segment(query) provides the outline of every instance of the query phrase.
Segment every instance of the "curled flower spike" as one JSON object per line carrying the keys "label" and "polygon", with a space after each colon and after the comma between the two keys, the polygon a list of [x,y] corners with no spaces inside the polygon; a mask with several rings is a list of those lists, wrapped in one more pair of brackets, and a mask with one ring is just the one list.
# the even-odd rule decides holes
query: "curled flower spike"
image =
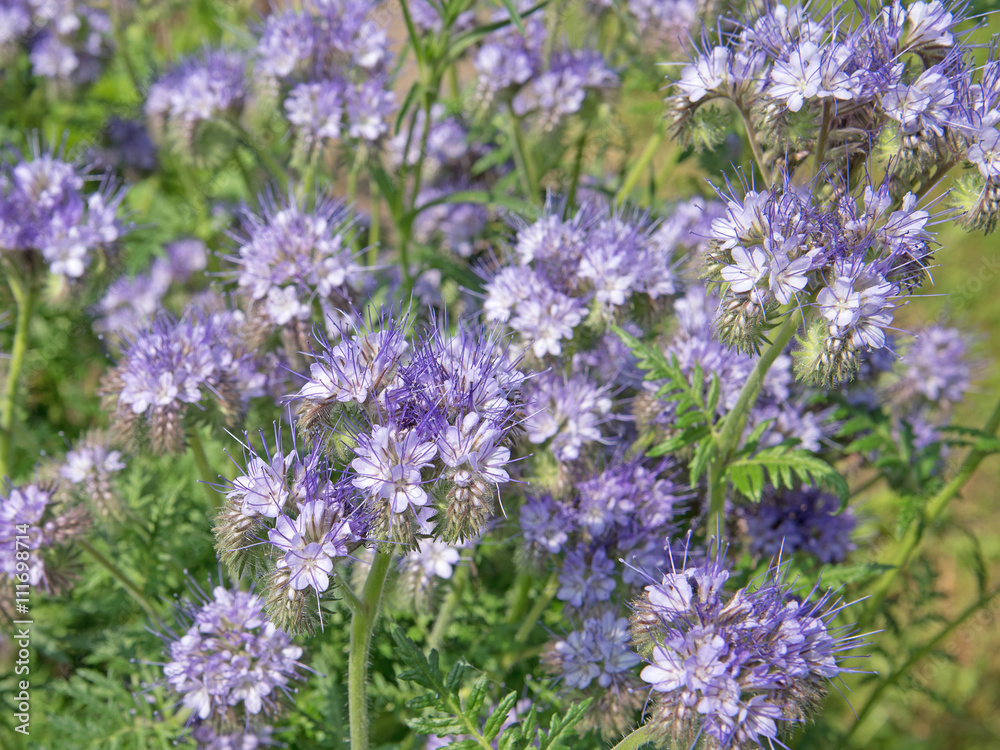
{"label": "curled flower spike", "polygon": [[334,595],[338,565],[353,559],[353,553],[368,541],[370,519],[350,482],[328,458],[323,441],[317,441],[308,453],[300,454],[296,449],[284,454],[280,432],[276,425],[274,452],[261,439],[265,447],[261,452],[251,448],[248,437],[245,448],[245,473],[232,482],[215,525],[216,548],[222,560],[235,576],[248,564],[265,573],[264,595],[268,614],[275,623],[289,632],[310,632],[322,614],[321,599]]}
{"label": "curled flower spike", "polygon": [[647,722],[653,741],[665,746],[692,746],[701,739],[705,748],[751,748],[768,743],[780,743],[789,723],[807,721],[827,689],[828,681],[848,669],[840,663],[839,654],[863,644],[861,637],[832,627],[831,621],[845,606],[829,594],[797,596],[785,577],[786,567],[777,560],[759,583],[725,595],[724,586],[730,574],[724,551],[718,548],[700,563],[690,557],[690,534],[682,556],[669,549],[670,571],[657,578],[649,576],[645,592],[634,604],[632,629],[635,646],[648,663],[639,676],[650,686],[653,702]]}

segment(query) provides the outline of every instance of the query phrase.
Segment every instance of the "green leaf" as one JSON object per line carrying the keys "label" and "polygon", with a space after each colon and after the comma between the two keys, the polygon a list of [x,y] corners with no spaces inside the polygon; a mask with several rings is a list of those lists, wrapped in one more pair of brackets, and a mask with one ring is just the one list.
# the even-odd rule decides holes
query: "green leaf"
{"label": "green leaf", "polygon": [[846,480],[828,463],[806,450],[791,447],[786,443],[762,450],[752,455],[743,455],[730,462],[726,468],[727,478],[744,494],[758,502],[763,491],[765,475],[772,485],[792,489],[796,480],[812,485],[821,484],[826,486],[838,495],[843,505],[851,494]]}
{"label": "green leaf", "polygon": [[488,742],[492,742],[499,733],[502,725],[517,702],[517,693],[511,692],[506,695],[498,704],[486,721],[483,730],[483,736]]}

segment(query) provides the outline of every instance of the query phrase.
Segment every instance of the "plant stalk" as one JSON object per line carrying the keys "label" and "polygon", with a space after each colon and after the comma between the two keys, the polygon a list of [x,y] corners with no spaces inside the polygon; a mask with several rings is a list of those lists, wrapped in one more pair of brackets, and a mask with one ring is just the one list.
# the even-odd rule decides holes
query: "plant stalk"
{"label": "plant stalk", "polygon": [[213,477],[201,437],[197,427],[192,426],[189,431],[189,444],[201,479],[200,483],[204,488],[205,494],[210,506],[214,507],[218,503],[220,494],[216,488],[217,477]]}
{"label": "plant stalk", "polygon": [[427,641],[428,648],[440,650],[441,645],[448,627],[451,623],[462,597],[469,574],[468,565],[462,565],[457,567],[452,578],[452,584],[449,592],[436,618],[432,629]]}
{"label": "plant stalk", "polygon": [[368,658],[371,639],[387,577],[392,561],[391,553],[377,551],[372,561],[370,570],[357,604],[353,605],[353,611],[350,635],[350,646],[348,670],[348,694],[351,750],[369,750],[369,726],[367,700]]}
{"label": "plant stalk", "polygon": [[145,597],[138,585],[133,582],[119,567],[96,549],[85,538],[78,538],[74,542],[87,552],[92,558],[109,572],[111,576],[116,579],[130,595],[162,629],[167,629],[167,627],[150,603]]}
{"label": "plant stalk", "polygon": [[786,318],[770,345],[758,359],[752,372],[743,387],[734,408],[726,415],[719,437],[717,453],[709,473],[709,506],[707,519],[709,535],[714,522],[716,534],[723,536],[725,532],[725,509],[726,485],[723,478],[727,464],[742,435],[747,415],[759,395],[767,372],[789,343],[798,329],[801,320],[796,310],[788,311]]}
{"label": "plant stalk", "polygon": [[8,366],[2,406],[0,410],[0,483],[5,478],[13,479],[12,472],[14,421],[18,387],[30,338],[30,321],[36,304],[38,293],[31,283],[22,279],[19,274],[8,270],[8,282],[15,300],[16,312],[16,320],[14,338]]}
{"label": "plant stalk", "polygon": [[628,171],[621,186],[615,196],[615,202],[618,206],[625,201],[634,189],[643,175],[666,136],[665,129],[661,126],[653,133],[639,157]]}
{"label": "plant stalk", "polygon": [[524,619],[515,636],[515,644],[520,645],[524,644],[534,629],[546,608],[548,607],[558,590],[558,571],[553,571],[535,603]]}
{"label": "plant stalk", "polygon": [[[868,600],[858,622],[859,627],[865,627],[869,624],[880,607],[893,583],[907,563],[921,541],[924,533],[942,514],[949,503],[958,493],[975,472],[989,452],[972,449],[966,457],[953,478],[929,500],[919,521],[912,523],[896,546],[887,564],[892,566],[880,578]],[[983,433],[994,437],[1000,427],[1000,400],[983,428]]]}

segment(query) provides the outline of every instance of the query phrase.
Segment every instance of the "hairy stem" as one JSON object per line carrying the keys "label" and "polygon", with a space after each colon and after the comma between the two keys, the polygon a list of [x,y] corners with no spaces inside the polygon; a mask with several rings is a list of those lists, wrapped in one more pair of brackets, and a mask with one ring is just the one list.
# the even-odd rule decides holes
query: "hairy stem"
{"label": "hairy stem", "polygon": [[725,533],[724,503],[727,488],[723,478],[728,462],[740,439],[750,409],[756,401],[768,370],[790,342],[798,329],[801,319],[796,310],[791,310],[770,345],[758,359],[752,372],[744,385],[732,410],[726,415],[719,436],[716,455],[709,473],[709,506],[707,519],[709,535],[714,531],[721,536]]}
{"label": "hairy stem", "polygon": [[7,372],[2,405],[0,412],[0,483],[5,478],[13,479],[12,470],[14,420],[20,374],[23,367],[29,341],[29,326],[37,299],[37,290],[12,269],[8,269],[8,283],[14,296],[17,315],[13,342]]}
{"label": "hairy stem", "polygon": [[84,550],[98,563],[107,570],[114,579],[118,581],[131,597],[142,607],[158,626],[164,629],[167,627],[145,596],[139,586],[132,581],[118,566],[96,549],[85,538],[78,538],[74,542]]}
{"label": "hairy stem", "polygon": [[[863,628],[869,624],[880,607],[893,583],[905,566],[920,543],[925,532],[942,514],[949,503],[958,493],[975,472],[983,460],[990,453],[972,448],[953,478],[929,500],[919,521],[912,523],[895,547],[886,564],[893,566],[883,574],[875,586],[858,621],[858,625]],[[1000,428],[1000,402],[999,400],[982,430],[986,435],[994,436]]]}
{"label": "hairy stem", "polygon": [[772,175],[765,163],[763,152],[757,139],[755,131],[751,124],[749,114],[741,104],[738,108],[742,118],[751,148],[756,165],[765,183],[765,187],[770,188],[772,183]]}
{"label": "hairy stem", "polygon": [[450,590],[436,618],[427,642],[428,648],[440,650],[441,645],[448,627],[451,623],[462,597],[469,574],[468,565],[463,565],[456,568],[453,576]]}
{"label": "hairy stem", "polygon": [[965,609],[958,617],[943,628],[932,638],[922,646],[915,650],[902,665],[891,673],[877,685],[857,715],[857,719],[845,737],[845,742],[851,738],[863,723],[884,691],[898,682],[912,667],[933,650],[973,615],[987,605],[1000,593],[1000,589],[996,589],[982,597]]}
{"label": "hairy stem", "polygon": [[652,730],[646,725],[635,730],[614,746],[611,750],[637,750],[651,741]]}
{"label": "hairy stem", "polygon": [[508,613],[507,622],[512,623],[516,622],[522,618],[527,611],[533,578],[529,572],[522,570],[518,574],[513,586],[514,596],[512,605]]}
{"label": "hairy stem", "polygon": [[367,691],[369,647],[385,584],[392,560],[391,553],[377,551],[373,559],[367,578],[357,604],[353,605],[350,639],[348,673],[348,694],[351,750],[369,750]]}
{"label": "hairy stem", "polygon": [[209,504],[213,507],[219,502],[220,494],[215,487],[218,478],[213,476],[197,426],[192,426],[189,431],[189,445],[201,479],[200,483],[204,487],[204,491]]}

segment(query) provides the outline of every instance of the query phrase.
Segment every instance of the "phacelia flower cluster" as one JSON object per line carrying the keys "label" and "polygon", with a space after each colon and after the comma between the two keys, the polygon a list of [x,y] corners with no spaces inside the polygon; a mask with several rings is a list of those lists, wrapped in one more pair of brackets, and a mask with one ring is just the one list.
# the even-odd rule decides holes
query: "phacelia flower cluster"
{"label": "phacelia flower cluster", "polygon": [[576,330],[596,313],[606,317],[628,310],[635,297],[656,301],[680,292],[680,280],[676,267],[685,249],[697,245],[699,225],[707,231],[705,204],[698,202],[688,211],[678,209],[672,218],[659,225],[646,217],[588,203],[564,220],[563,207],[550,197],[540,218],[532,223],[519,222],[506,262],[497,269],[483,272],[488,279],[483,310],[486,321],[504,323],[516,332],[518,344],[539,359],[562,355],[564,345],[574,338]]}
{"label": "phacelia flower cluster", "polygon": [[460,325],[453,335],[433,327],[411,347],[405,336],[405,322],[388,315],[364,328],[343,326],[339,342],[322,341],[307,382],[299,392],[299,427],[309,434],[322,427],[338,429],[338,420],[345,416],[359,426],[345,455],[352,469],[352,484],[365,496],[374,519],[374,537],[414,546],[420,508],[435,507],[435,535],[451,543],[474,537],[493,514],[500,485],[510,481],[508,467],[520,404],[520,388],[523,378],[504,343],[482,328]]}
{"label": "phacelia flower cluster", "polygon": [[665,563],[663,549],[665,540],[675,531],[675,518],[690,497],[690,491],[666,462],[650,466],[637,459],[613,462],[602,471],[576,478],[571,491],[557,500],[550,494],[528,497],[520,511],[520,523],[528,563],[547,568],[554,562],[559,573],[556,597],[574,608],[588,612],[611,601],[616,591],[635,585],[639,580],[632,568],[622,568],[617,562],[622,559],[633,565],[654,568]]}
{"label": "phacelia flower cluster", "polygon": [[[535,14],[523,19],[524,35],[510,20],[510,13],[505,9],[494,12],[494,21],[508,21],[507,25],[486,35],[476,52],[473,61],[478,78],[475,96],[481,106],[494,105],[501,101],[508,103],[513,113],[530,121],[532,126],[543,132],[553,131],[567,117],[580,111],[589,93],[617,85],[618,79],[598,52],[589,50],[550,49],[546,55],[548,30],[541,15]],[[531,8],[530,3],[519,2],[521,13]]]}
{"label": "phacelia flower cluster", "polygon": [[[981,172],[955,198],[971,225],[993,227],[997,213],[988,155],[1000,118],[997,62],[977,68],[955,29],[965,20],[965,6],[946,6],[938,0],[886,6],[856,23],[848,23],[839,8],[821,17],[811,9],[772,4],[704,43],[675,82],[670,115],[678,133],[698,140],[711,119],[714,99],[730,99],[745,115],[764,185],[730,185],[722,194],[728,214],[713,222],[705,275],[725,288],[717,324],[722,339],[731,346],[752,352],[762,343],[764,331],[794,305],[816,310],[797,357],[799,377],[827,385],[849,380],[858,372],[862,353],[884,347],[895,309],[924,282],[934,246],[933,215],[919,201],[953,165],[966,159]],[[795,176],[809,165],[815,180],[810,186]],[[884,174],[879,183],[856,175]]]}
{"label": "phacelia flower cluster", "polygon": [[126,466],[121,452],[111,449],[109,437],[103,432],[96,431],[88,434],[69,451],[59,469],[59,475],[91,509],[95,517],[118,520],[122,515],[123,503],[115,487],[115,478]]}
{"label": "phacelia flower cluster", "polygon": [[751,551],[754,555],[766,557],[789,556],[802,552],[813,556],[825,565],[844,562],[856,545],[850,540],[856,524],[854,515],[850,507],[841,511],[841,504],[838,498],[817,488],[810,487],[794,490],[768,492],[761,502],[742,509]]}
{"label": "phacelia flower cluster", "polygon": [[260,32],[254,59],[254,75],[265,88],[270,88],[278,98],[295,135],[293,163],[305,164],[331,141],[348,140],[362,144],[377,142],[388,134],[396,103],[390,84],[388,66],[391,61],[386,30],[373,14],[374,5],[368,0],[348,0],[341,2],[309,0],[298,10],[284,10],[268,16]]}
{"label": "phacelia flower cluster", "polygon": [[113,252],[126,229],[116,214],[125,194],[109,179],[100,180],[91,192],[86,188],[95,179],[88,171],[64,160],[54,153],[43,152],[36,144],[32,156],[6,161],[0,166],[0,260],[13,264],[21,275],[29,279],[37,278],[44,267],[52,274],[70,280],[81,279],[89,267]]}
{"label": "phacelia flower cluster", "polygon": [[240,51],[210,50],[201,54],[186,58],[150,87],[145,104],[145,112],[151,134],[156,141],[167,143],[185,154],[191,153],[200,128],[206,123],[240,117],[248,95],[248,86],[246,74],[247,60]]}
{"label": "phacelia flower cluster", "polygon": [[584,726],[599,729],[608,740],[626,731],[633,720],[633,714],[641,704],[643,696],[635,669],[641,662],[641,658],[630,649],[629,621],[609,609],[585,619],[582,626],[551,644],[543,655],[542,660],[548,670],[561,681],[565,690],[596,697],[595,708],[584,721]]}
{"label": "phacelia flower cluster", "polygon": [[234,236],[239,248],[231,260],[238,266],[237,283],[247,297],[251,317],[263,317],[271,328],[302,329],[296,351],[309,347],[307,335],[314,312],[325,317],[340,316],[353,309],[354,297],[364,277],[364,270],[357,261],[354,246],[354,228],[348,209],[339,202],[322,199],[308,207],[290,193],[286,198],[263,197],[260,216],[245,209],[242,231]]}
{"label": "phacelia flower cluster", "polygon": [[10,486],[0,498],[0,581],[4,584],[2,594],[4,605],[16,598],[24,598],[25,592],[39,588],[52,593],[58,593],[66,588],[70,579],[66,564],[72,540],[86,533],[90,527],[90,517],[83,506],[65,502],[57,495],[57,486],[40,483],[28,483],[17,486]]}
{"label": "phacelia flower cluster", "polygon": [[247,348],[241,335],[244,318],[243,313],[226,309],[218,298],[208,298],[201,306],[189,306],[180,320],[161,312],[149,328],[134,335],[125,345],[117,367],[105,378],[104,391],[117,435],[128,442],[148,438],[155,452],[178,452],[185,446],[186,416],[192,406],[202,409],[212,405],[223,420],[230,423],[245,410],[251,398],[264,395],[268,379],[259,358]]}
{"label": "phacelia flower cluster", "polygon": [[75,84],[88,83],[96,80],[102,71],[103,64],[110,54],[110,40],[113,29],[108,15],[95,4],[79,0],[62,0],[58,2],[43,0],[6,0],[0,10],[0,64],[8,64],[20,49],[27,49],[33,75]]}
{"label": "phacelia flower cluster", "polygon": [[308,452],[283,451],[280,431],[276,425],[275,449],[271,450],[261,436],[262,449],[253,448],[248,437],[245,444],[243,473],[230,484],[215,526],[216,549],[234,576],[250,563],[266,573],[264,594],[270,619],[289,632],[312,631],[320,613],[320,598],[333,594],[338,575],[337,566],[352,559],[352,553],[367,542],[370,524],[368,516],[351,484],[324,452],[325,446],[318,440]]}
{"label": "phacelia flower cluster", "polygon": [[848,669],[842,666],[840,653],[861,644],[861,638],[834,627],[831,621],[843,607],[828,594],[799,597],[785,579],[783,566],[775,563],[763,579],[730,595],[723,591],[731,571],[721,550],[696,564],[687,553],[675,556],[668,548],[670,563],[662,577],[651,577],[643,595],[635,601],[632,628],[634,644],[647,663],[640,676],[650,687],[652,700],[646,720],[656,743],[689,747],[701,739],[708,748],[753,748],[780,743],[793,723],[805,722],[826,692],[829,681]]}
{"label": "phacelia flower cluster", "polygon": [[255,594],[226,588],[220,585],[214,588],[210,597],[199,590],[199,600],[181,605],[180,616],[190,625],[182,635],[164,634],[168,660],[163,664],[166,686],[179,696],[181,704],[189,711],[194,736],[208,748],[213,745],[198,738],[216,741],[242,725],[247,735],[256,735],[264,717],[276,714],[282,695],[299,675],[302,649],[294,644],[287,633],[279,629],[264,616],[264,601]]}

